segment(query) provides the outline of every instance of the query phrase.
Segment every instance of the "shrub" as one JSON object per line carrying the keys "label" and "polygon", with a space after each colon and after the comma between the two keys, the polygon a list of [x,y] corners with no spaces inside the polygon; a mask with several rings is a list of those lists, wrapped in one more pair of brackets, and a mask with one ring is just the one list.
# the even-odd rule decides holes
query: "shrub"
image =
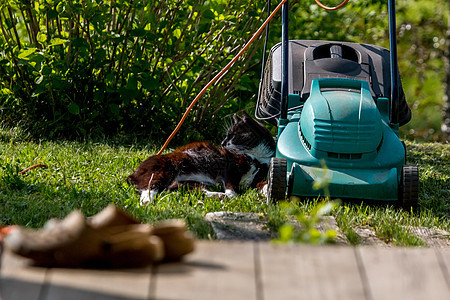
{"label": "shrub", "polygon": [[[192,0],[137,1],[121,0],[9,0],[0,5],[0,117],[7,125],[21,121],[34,135],[71,138],[88,135],[106,135],[125,133],[145,134],[147,139],[161,139],[168,135],[194,97],[202,88],[240,49],[259,25],[261,10],[254,1]],[[254,55],[258,48],[255,44],[236,64],[221,81],[209,90],[201,102],[196,106],[184,128],[189,128],[190,137],[186,133],[178,136],[179,140],[199,137],[200,133],[194,129],[202,127],[201,134],[211,139],[218,129],[210,123],[219,124],[218,118],[245,107],[249,102],[238,102],[239,98],[248,100],[256,89],[251,70],[256,61]]]}

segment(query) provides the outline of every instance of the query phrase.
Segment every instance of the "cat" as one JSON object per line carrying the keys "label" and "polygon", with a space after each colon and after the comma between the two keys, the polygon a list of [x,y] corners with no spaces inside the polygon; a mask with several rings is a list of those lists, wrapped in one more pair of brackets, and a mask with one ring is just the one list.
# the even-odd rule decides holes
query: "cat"
{"label": "cat", "polygon": [[221,143],[222,147],[227,149],[232,152],[238,154],[245,154],[252,155],[260,161],[268,165],[270,164],[270,160],[275,154],[276,143],[269,130],[260,123],[250,117],[247,113],[243,112],[243,116],[242,118],[235,114],[233,116],[234,124],[228,129],[226,137]]}
{"label": "cat", "polygon": [[179,148],[168,154],[152,156],[140,164],[134,173],[127,177],[127,181],[135,186],[140,194],[140,201],[141,205],[153,202],[158,192],[174,189],[185,184],[191,185],[210,186],[222,185],[224,192],[214,192],[203,189],[207,197],[235,197],[240,189],[249,187],[256,188],[258,184],[266,180],[270,159],[275,153],[275,142],[269,130],[244,112],[242,118],[234,113],[233,118],[234,122],[228,130],[225,138],[222,142],[222,147],[216,147],[209,142],[193,142]]}

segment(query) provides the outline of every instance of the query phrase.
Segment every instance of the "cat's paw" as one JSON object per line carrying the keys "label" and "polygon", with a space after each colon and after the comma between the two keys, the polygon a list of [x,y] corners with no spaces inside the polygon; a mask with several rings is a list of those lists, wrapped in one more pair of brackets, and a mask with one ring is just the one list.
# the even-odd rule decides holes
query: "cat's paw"
{"label": "cat's paw", "polygon": [[149,194],[149,190],[145,190],[141,192],[140,199],[140,205],[143,206],[144,206],[151,202],[150,199]]}
{"label": "cat's paw", "polygon": [[263,187],[258,188],[258,191],[264,195],[264,197],[266,197],[267,199],[268,193],[268,185],[267,183],[262,186]]}
{"label": "cat's paw", "polygon": [[204,193],[206,197],[211,198],[218,198],[220,200],[224,199],[226,196],[226,194],[222,192],[216,192],[205,190],[203,190],[203,194]]}
{"label": "cat's paw", "polygon": [[147,205],[150,203],[154,203],[154,199],[157,193],[155,190],[142,190],[141,192],[140,201],[140,205],[143,206]]}
{"label": "cat's paw", "polygon": [[236,196],[236,194],[233,190],[227,189],[226,188],[225,192],[216,192],[205,190],[203,190],[203,191],[206,196],[206,197],[211,198],[216,197],[221,200],[225,198],[232,198]]}
{"label": "cat's paw", "polygon": [[225,189],[225,193],[226,197],[231,198],[236,197],[237,195],[235,191],[231,189]]}

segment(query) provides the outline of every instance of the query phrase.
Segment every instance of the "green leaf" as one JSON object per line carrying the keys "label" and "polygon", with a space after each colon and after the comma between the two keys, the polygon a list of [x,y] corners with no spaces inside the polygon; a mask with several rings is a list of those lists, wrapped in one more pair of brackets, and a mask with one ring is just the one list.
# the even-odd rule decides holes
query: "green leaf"
{"label": "green leaf", "polygon": [[88,49],[89,47],[89,43],[83,38],[74,38],[73,41],[73,46],[75,47],[84,48]]}
{"label": "green leaf", "polygon": [[28,60],[29,60],[29,56],[35,53],[36,52],[36,48],[30,48],[28,49],[24,49],[20,50],[18,57],[19,59]]}
{"label": "green leaf", "polygon": [[134,37],[142,37],[146,34],[146,30],[142,28],[137,28],[135,29],[134,29],[130,31],[130,35]]}
{"label": "green leaf", "polygon": [[55,39],[51,39],[50,46],[54,46],[61,45],[68,42],[67,40],[59,38],[53,38]]}
{"label": "green leaf", "polygon": [[54,9],[52,9],[48,11],[48,17],[49,19],[53,19],[57,18],[58,14],[58,12]]}
{"label": "green leaf", "polygon": [[76,103],[72,102],[67,106],[68,111],[72,114],[75,115],[79,115],[80,112],[80,108],[79,107]]}
{"label": "green leaf", "polygon": [[41,32],[40,31],[37,35],[37,38],[38,42],[42,43],[46,42],[47,38],[46,34],[45,34]]}
{"label": "green leaf", "polygon": [[12,95],[13,93],[10,89],[6,88],[2,88],[0,91],[0,94],[3,95]]}
{"label": "green leaf", "polygon": [[316,241],[317,240],[321,237],[321,232],[314,228],[311,228],[308,232],[309,236],[312,241]]}
{"label": "green leaf", "polygon": [[143,87],[144,88],[149,91],[151,91],[156,90],[159,86],[160,84],[158,80],[153,78],[148,78],[144,79],[141,79],[140,81]]}
{"label": "green leaf", "polygon": [[177,39],[180,38],[181,34],[181,30],[178,28],[173,31],[173,37],[174,35]]}
{"label": "green leaf", "polygon": [[62,2],[60,2],[56,7],[56,11],[61,14],[65,9],[65,4]]}
{"label": "green leaf", "polygon": [[332,240],[336,239],[337,235],[337,234],[336,230],[327,230],[325,233],[326,238]]}
{"label": "green leaf", "polygon": [[48,66],[44,65],[46,66],[43,66],[41,73],[45,76],[50,74],[52,73],[52,69]]}
{"label": "green leaf", "polygon": [[42,83],[44,76],[42,76],[42,75],[38,77],[35,81],[35,83],[39,85],[40,84]]}
{"label": "green leaf", "polygon": [[43,62],[45,59],[44,54],[41,52],[36,52],[32,54],[28,57],[28,60],[32,61],[30,62],[38,63]]}
{"label": "green leaf", "polygon": [[279,236],[280,236],[279,240],[282,242],[289,242],[291,239],[294,232],[294,227],[291,225],[284,224],[286,225],[282,225],[279,229]]}
{"label": "green leaf", "polygon": [[132,75],[133,76],[130,76],[127,82],[126,88],[130,90],[136,90],[137,88],[137,82],[136,77]]}
{"label": "green leaf", "polygon": [[207,9],[203,12],[202,17],[207,19],[210,20],[214,19],[215,17],[215,15],[213,11],[209,9]]}

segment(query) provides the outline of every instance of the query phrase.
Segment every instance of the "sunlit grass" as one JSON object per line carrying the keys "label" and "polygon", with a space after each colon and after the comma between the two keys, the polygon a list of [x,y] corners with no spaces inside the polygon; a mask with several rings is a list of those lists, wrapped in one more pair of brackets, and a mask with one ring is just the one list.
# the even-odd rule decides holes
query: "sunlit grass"
{"label": "sunlit grass", "polygon": [[[277,206],[267,205],[263,196],[254,190],[250,190],[236,198],[219,200],[207,198],[200,192],[183,190],[171,193],[165,192],[159,195],[154,204],[143,207],[139,206],[139,198],[133,187],[126,184],[126,177],[133,172],[140,162],[156,152],[156,147],[110,141],[93,142],[39,141],[30,140],[28,135],[18,128],[8,128],[0,126],[0,225],[17,224],[32,227],[41,227],[49,218],[62,218],[75,209],[80,209],[87,216],[93,215],[112,203],[124,209],[142,222],[153,222],[157,220],[172,218],[185,218],[190,228],[199,238],[208,238],[212,235],[209,226],[202,218],[206,213],[216,211],[253,212],[261,213],[268,218],[268,226],[275,230],[287,221],[286,211]],[[385,204],[343,203],[331,213],[336,219],[341,229],[353,245],[360,241],[354,230],[357,226],[368,226],[374,230],[380,238],[392,244],[403,245],[423,245],[423,241],[417,238],[408,231],[408,226],[420,226],[450,230],[450,145],[406,143],[409,150],[409,164],[418,164],[420,171],[420,185],[419,210],[413,214]],[[310,214],[321,200],[317,199],[312,201],[302,201],[292,205],[300,214]],[[19,171],[38,163],[48,166],[34,169],[23,175],[18,175]]]}

